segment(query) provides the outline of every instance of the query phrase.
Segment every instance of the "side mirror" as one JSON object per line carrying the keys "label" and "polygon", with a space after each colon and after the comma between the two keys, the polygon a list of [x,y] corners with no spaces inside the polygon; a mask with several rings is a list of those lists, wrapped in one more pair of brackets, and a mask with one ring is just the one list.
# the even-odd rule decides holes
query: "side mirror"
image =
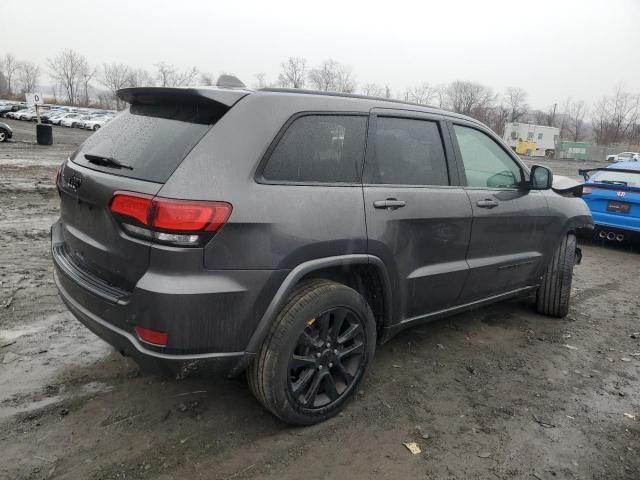
{"label": "side mirror", "polygon": [[530,182],[529,182],[531,190],[546,190],[552,188],[553,179],[553,175],[552,171],[548,168],[540,165],[532,165],[530,173]]}

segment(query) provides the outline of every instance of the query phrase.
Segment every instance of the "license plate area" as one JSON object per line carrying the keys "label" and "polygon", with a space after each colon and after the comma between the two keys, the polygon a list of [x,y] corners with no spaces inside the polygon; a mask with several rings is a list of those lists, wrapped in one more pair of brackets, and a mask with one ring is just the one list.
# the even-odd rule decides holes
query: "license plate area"
{"label": "license plate area", "polygon": [[607,205],[607,211],[609,212],[618,213],[622,213],[626,214],[629,213],[630,209],[630,204],[628,203],[616,201],[609,201]]}

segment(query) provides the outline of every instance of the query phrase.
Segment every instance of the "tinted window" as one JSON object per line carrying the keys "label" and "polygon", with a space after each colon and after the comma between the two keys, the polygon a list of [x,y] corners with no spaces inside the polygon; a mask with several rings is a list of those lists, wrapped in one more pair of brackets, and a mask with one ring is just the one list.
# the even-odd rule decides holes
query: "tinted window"
{"label": "tinted window", "polygon": [[520,168],[510,156],[492,139],[484,133],[476,129],[455,125],[454,127],[464,166],[468,185],[474,187],[507,188],[516,188],[521,180],[522,176]]}
{"label": "tinted window", "polygon": [[387,117],[378,117],[375,138],[375,152],[368,167],[367,183],[383,184],[430,185],[449,185],[445,154],[439,129],[437,122]]}
{"label": "tinted window", "polygon": [[277,181],[337,183],[359,183],[364,147],[367,117],[358,116],[309,115],[296,119],[288,128],[271,154],[263,171],[263,177],[268,180]]}
{"label": "tinted window", "polygon": [[[164,183],[189,152],[200,140],[210,127],[214,123],[222,116],[223,112],[216,108],[193,103],[184,104],[132,105],[129,110],[124,111],[87,139],[81,148],[80,154],[76,155],[73,161],[93,169],[144,180]],[[111,157],[132,167],[133,170],[109,168],[90,163],[84,158],[84,154]]]}

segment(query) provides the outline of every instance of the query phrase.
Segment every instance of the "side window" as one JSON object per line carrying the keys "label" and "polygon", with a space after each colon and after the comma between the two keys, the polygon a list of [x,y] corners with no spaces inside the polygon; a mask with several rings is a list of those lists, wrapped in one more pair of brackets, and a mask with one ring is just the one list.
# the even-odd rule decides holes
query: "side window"
{"label": "side window", "polygon": [[449,183],[445,154],[438,124],[433,121],[386,117],[378,117],[375,138],[375,152],[367,166],[366,182],[377,184],[430,185],[448,185]]}
{"label": "side window", "polygon": [[278,181],[338,183],[359,183],[362,165],[367,124],[367,116],[315,115],[308,115],[296,119],[288,128],[272,152],[262,173],[265,180]]}
{"label": "side window", "polygon": [[522,172],[520,168],[514,161],[494,140],[484,133],[475,129],[458,125],[453,125],[456,135],[465,170],[468,186],[474,187],[505,188],[516,188],[522,179]]}

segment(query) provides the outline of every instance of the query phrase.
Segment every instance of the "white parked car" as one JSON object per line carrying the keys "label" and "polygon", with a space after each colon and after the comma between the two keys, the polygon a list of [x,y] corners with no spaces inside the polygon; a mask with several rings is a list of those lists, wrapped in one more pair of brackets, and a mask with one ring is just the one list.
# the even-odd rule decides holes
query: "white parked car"
{"label": "white parked car", "polygon": [[28,116],[35,115],[35,108],[26,108],[28,109],[21,110],[17,112],[16,113],[12,118],[14,118],[20,120],[26,120]]}
{"label": "white parked car", "polygon": [[63,118],[60,122],[60,125],[66,127],[78,127],[84,122],[91,119],[93,117],[89,115],[76,114],[72,114]]}
{"label": "white parked car", "polygon": [[51,118],[50,123],[54,125],[61,125],[61,121],[66,118],[80,118],[81,114],[76,113],[72,112],[66,112],[58,116]]}
{"label": "white parked car", "polygon": [[608,155],[606,160],[610,163],[624,162],[629,161],[640,161],[640,153],[636,152],[624,152],[614,155]]}
{"label": "white parked car", "polygon": [[85,121],[82,126],[83,128],[91,130],[97,130],[105,125],[109,121],[114,117],[103,115],[94,117],[89,120]]}

